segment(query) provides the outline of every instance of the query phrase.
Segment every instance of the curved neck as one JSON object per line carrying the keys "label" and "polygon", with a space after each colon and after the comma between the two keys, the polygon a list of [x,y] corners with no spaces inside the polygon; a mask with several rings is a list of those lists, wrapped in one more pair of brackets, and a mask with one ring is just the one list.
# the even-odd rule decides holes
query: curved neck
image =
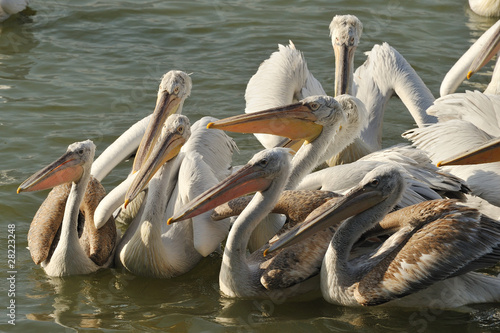
{"label": "curved neck", "polygon": [[151,114],[133,125],[121,135],[96,158],[92,165],[91,173],[98,181],[102,181],[106,176],[110,172],[121,162],[133,154],[138,148],[151,118]]}
{"label": "curved neck", "polygon": [[[173,181],[173,176],[178,174],[173,171],[178,169],[177,157],[172,160],[164,164],[157,172],[153,178],[149,181],[148,193],[143,213],[140,217],[140,222],[139,231],[143,240],[161,240],[162,226],[166,226],[165,211],[172,192],[175,186],[175,181]],[[175,227],[175,225],[167,227],[171,228]]]}
{"label": "curved neck", "polygon": [[71,189],[67,199],[61,229],[61,235],[57,247],[58,250],[72,248],[81,250],[78,234],[78,221],[79,209],[85,194],[87,186],[90,180],[90,174],[88,170],[84,170],[82,177],[77,183],[73,182],[71,185]]}
{"label": "curved neck", "polygon": [[358,68],[354,77],[362,77],[356,81],[357,85],[356,96],[363,101],[367,109],[369,117],[368,122],[362,132],[361,136],[363,140],[371,145],[374,143],[380,145],[382,134],[382,125],[385,107],[388,101],[394,93],[398,95],[412,116],[418,127],[422,127],[423,125],[437,122],[437,118],[427,114],[426,109],[434,103],[435,98],[425,84],[407,61],[393,48],[386,43],[382,45],[375,45],[368,57],[369,61],[366,61],[365,64]]}
{"label": "curved neck", "polygon": [[354,243],[368,230],[372,228],[375,224],[383,219],[385,215],[390,212],[394,205],[387,199],[365,211],[347,219],[340,225],[333,237],[327,252],[325,259],[330,261],[328,266],[334,269],[331,273],[335,275],[340,286],[349,286],[358,281],[371,263],[375,263],[368,261],[364,266],[353,266],[349,261],[349,256]]}
{"label": "curved neck", "polygon": [[500,51],[498,55],[497,53],[497,59],[490,82],[484,92],[485,94],[500,95]]}
{"label": "curved neck", "polygon": [[[324,126],[320,135],[312,142],[307,144],[303,144],[292,159],[292,167],[290,176],[287,184],[284,190],[291,190],[295,189],[304,177],[308,174],[319,164],[327,159],[327,151],[329,155],[333,150],[337,150],[337,145],[334,144],[335,132],[334,126]],[[333,152],[330,157],[334,155],[337,152]]]}
{"label": "curved neck", "polygon": [[251,201],[238,217],[232,226],[229,233],[223,255],[223,264],[221,268],[221,276],[232,276],[236,275],[249,277],[247,273],[250,269],[246,256],[248,243],[253,231],[267,214],[273,209],[275,204],[278,200],[287,179],[288,172],[282,172],[279,178],[276,178],[268,189],[262,192],[256,192]]}

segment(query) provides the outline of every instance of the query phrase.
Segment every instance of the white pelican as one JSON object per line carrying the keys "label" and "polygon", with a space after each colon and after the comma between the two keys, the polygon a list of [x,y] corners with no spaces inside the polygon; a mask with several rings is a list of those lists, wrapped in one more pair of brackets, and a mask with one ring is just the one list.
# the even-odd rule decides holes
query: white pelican
{"label": "white pelican", "polygon": [[483,16],[492,17],[499,17],[500,15],[500,1],[498,0],[469,0],[469,4],[472,11],[479,15]]}
{"label": "white pelican", "polygon": [[[385,106],[389,98],[394,94],[398,94],[405,104],[419,126],[428,123],[435,122],[435,118],[426,114],[425,110],[433,103],[434,97],[407,61],[395,50],[386,43],[382,45],[375,45],[369,53],[366,62],[354,72],[354,52],[358,44],[362,29],[362,24],[354,15],[336,15],[330,25],[330,30],[336,65],[335,96],[347,93],[359,98],[365,105],[368,111],[368,120],[361,136],[362,140],[356,139],[354,144],[349,148],[354,159],[381,148],[382,120]],[[249,80],[245,94],[246,104],[246,113],[289,104],[312,95],[327,95],[321,85],[309,71],[301,52],[290,42],[290,46],[279,45],[279,51],[272,54],[270,58],[263,62],[254,76]],[[283,143],[283,139],[269,134],[255,134],[265,147],[272,147]]]}
{"label": "white pelican", "polygon": [[[57,160],[30,177],[19,186],[18,192],[42,190],[66,183],[71,183],[71,189],[67,196],[67,190],[63,188],[52,192],[42,206],[34,220],[35,225],[30,229],[30,250],[39,250],[39,245],[45,250],[42,254],[32,256],[35,262],[41,261],[41,265],[49,276],[64,276],[80,274],[87,274],[112,264],[114,251],[117,240],[117,233],[113,218],[100,230],[95,230],[92,219],[92,209],[102,197],[104,190],[96,180],[91,180],[90,169],[95,151],[95,146],[91,140],[71,144],[65,154]],[[60,196],[67,197],[64,212],[59,239],[56,244],[52,244],[56,230],[51,230],[50,235],[45,235],[40,229],[44,228],[44,223],[50,223],[62,214],[62,208],[61,200],[55,208],[51,200],[59,200]],[[80,225],[79,213],[81,204],[83,205],[84,221],[84,226]],[[44,237],[43,240],[35,239],[37,237]],[[53,251],[53,253],[48,253],[51,246]]]}
{"label": "white pelican", "polygon": [[347,306],[376,305],[392,301],[393,306],[431,306],[436,303],[441,307],[457,307],[467,304],[500,301],[500,278],[471,271],[494,265],[500,258],[500,223],[454,200],[444,199],[424,202],[393,213],[400,229],[382,244],[375,252],[352,259],[349,258],[352,247],[364,232],[371,228],[394,208],[405,189],[405,181],[400,168],[391,164],[376,168],[365,176],[358,186],[329,209],[296,227],[271,246],[269,252],[295,242],[315,232],[345,219],[336,232],[325,255],[321,272],[321,290],[326,301]]}
{"label": "white pelican", "polygon": [[165,278],[176,276],[189,271],[201,258],[192,245],[192,230],[189,224],[180,224],[172,228],[167,226],[165,222],[165,208],[169,197],[167,191],[172,190],[168,183],[170,177],[173,160],[178,153],[180,148],[190,136],[189,120],[185,116],[177,115],[168,118],[153,149],[148,146],[148,158],[144,161],[127,193],[126,204],[138,194],[151,179],[148,193],[143,204],[136,217],[124,234],[117,248],[115,262],[133,273],[138,275]]}
{"label": "white pelican", "polygon": [[2,22],[9,18],[10,16],[18,13],[26,9],[29,4],[29,0],[0,0],[0,22]]}
{"label": "white pelican", "polygon": [[[133,169],[126,181],[111,191],[101,202],[97,208],[95,214],[95,223],[97,228],[101,227],[113,213],[118,208],[123,204],[125,193],[133,179],[134,172],[138,170],[143,161],[147,156],[145,146],[151,146],[155,142],[166,119],[172,114],[177,113],[181,113],[185,99],[190,95],[192,87],[192,81],[188,74],[182,71],[176,70],[172,70],[163,75],[158,91],[156,105],[152,114],[137,122],[126,131],[119,137],[97,158],[92,167],[92,173],[98,180],[102,180],[116,165],[137,151],[134,161]],[[128,214],[134,216],[135,211],[133,212],[129,209]]]}
{"label": "white pelican", "polygon": [[[244,209],[233,224],[230,231],[225,245],[219,279],[220,290],[225,296],[244,298],[269,298],[274,299],[295,296],[318,288],[317,280],[306,277],[301,278],[299,284],[295,271],[281,271],[285,275],[280,277],[281,285],[277,280],[269,286],[262,281],[262,277],[270,261],[262,257],[262,251],[258,251],[259,255],[247,256],[247,245],[252,232],[265,216],[272,210],[288,180],[291,168],[291,150],[284,148],[270,148],[258,153],[241,169],[214,187],[201,194],[168,220],[168,224],[186,219],[213,208],[235,197],[256,192],[248,206]],[[298,265],[295,252],[290,252],[281,256],[281,260],[289,260],[294,265]],[[317,274],[317,269],[313,268],[312,276]],[[278,260],[276,255],[273,260]]]}
{"label": "white pelican", "polygon": [[[227,235],[229,227],[229,221],[214,224],[207,213],[174,226],[166,226],[166,215],[170,216],[192,198],[218,182],[230,173],[229,167],[232,153],[235,148],[234,142],[222,131],[206,130],[206,124],[216,119],[209,117],[203,118],[190,127],[186,116],[173,115],[167,118],[166,125],[170,130],[182,131],[185,143],[182,148],[170,145],[169,161],[163,165],[161,170],[151,180],[145,201],[124,235],[117,249],[116,262],[135,274],[163,278],[177,276],[190,270],[202,257],[211,253],[219,247],[221,242]],[[145,187],[148,181],[162,164],[157,152],[152,152],[147,148],[148,161],[136,175],[125,198],[125,206]],[[176,141],[177,145],[182,141]]]}
{"label": "white pelican", "polygon": [[[461,180],[454,176],[441,172],[422,151],[408,146],[398,146],[373,153],[353,163],[328,168],[308,174],[318,163],[323,160],[327,149],[332,149],[330,153],[335,154],[349,145],[360,132],[366,111],[363,105],[358,99],[345,95],[337,96],[340,108],[332,97],[324,96],[311,96],[297,103],[278,108],[225,118],[209,125],[209,127],[228,131],[248,133],[264,133],[275,134],[295,140],[306,139],[306,143],[298,150],[292,161],[292,170],[287,189],[319,189],[331,191],[345,191],[358,183],[364,174],[388,160],[402,164],[408,172],[406,179],[410,185],[400,204],[405,206],[425,200],[441,198],[444,193],[462,198],[467,189]],[[340,117],[340,111],[344,113],[345,118]]]}
{"label": "white pelican", "polygon": [[[363,108],[362,103],[354,97],[343,95],[336,98],[320,95],[307,97],[296,103],[262,111],[230,117],[209,124],[207,128],[219,129],[227,131],[247,133],[267,133],[287,137],[293,140],[298,139],[305,139],[306,141],[297,152],[292,161],[292,171],[286,189],[294,189],[305,175],[311,171],[324,160],[324,156],[328,154],[335,154],[336,145],[331,145],[341,128],[358,122],[351,119],[365,112],[358,112],[358,107]],[[344,136],[348,136],[352,140],[359,132],[359,126],[357,131],[349,127],[341,131]]]}

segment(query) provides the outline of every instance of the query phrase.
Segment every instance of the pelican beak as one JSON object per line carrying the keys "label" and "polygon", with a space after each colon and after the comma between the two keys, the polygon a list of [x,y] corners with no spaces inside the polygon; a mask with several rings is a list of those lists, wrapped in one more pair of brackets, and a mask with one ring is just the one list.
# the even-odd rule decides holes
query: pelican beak
{"label": "pelican beak", "polygon": [[235,198],[248,194],[266,190],[271,185],[271,179],[266,178],[262,168],[256,165],[247,164],[237,172],[224,180],[217,185],[206,191],[195,198],[173,217],[169,218],[167,222],[169,224],[194,217],[210,210]]}
{"label": "pelican beak", "polygon": [[[141,166],[151,153],[155,143],[158,139],[163,125],[168,117],[178,111],[181,100],[175,93],[171,93],[165,90],[158,93],[156,105],[148,126],[142,139],[135,158],[132,172],[138,171],[141,167]],[[145,147],[151,148],[149,150]]]}
{"label": "pelican beak", "polygon": [[129,202],[133,200],[145,187],[149,182],[161,166],[172,159],[177,156],[181,148],[187,140],[182,134],[176,130],[170,130],[167,134],[163,136],[163,140],[159,142],[152,148],[145,146],[148,151],[152,151],[143,163],[136,176],[129,188],[125,196],[124,208],[126,208]]}
{"label": "pelican beak", "polygon": [[77,157],[75,152],[68,151],[58,159],[49,165],[34,174],[22,183],[17,190],[17,193],[23,192],[44,190],[66,183],[79,180],[83,173],[83,168],[80,161]]}
{"label": "pelican beak", "polygon": [[335,57],[335,97],[338,96],[349,93],[353,79],[351,73],[353,72],[354,62],[353,64],[356,46],[343,43],[341,45],[340,43],[333,46]]}
{"label": "pelican beak", "polygon": [[345,219],[360,213],[373,206],[385,199],[383,195],[378,191],[368,186],[356,186],[351,191],[329,208],[324,209],[324,205],[328,205],[328,202],[321,206],[315,211],[313,211],[303,223],[298,225],[282,236],[267,249],[263,252],[265,257],[268,253],[295,244],[308,237],[331,226],[336,226]]}
{"label": "pelican beak", "polygon": [[497,138],[479,147],[462,153],[446,160],[438,162],[437,165],[438,167],[442,166],[453,165],[463,165],[476,164],[496,162],[500,161],[500,138]]}
{"label": "pelican beak", "polygon": [[321,133],[323,126],[316,123],[317,118],[310,105],[311,103],[304,103],[301,102],[285,106],[247,114],[243,114],[227,118],[208,124],[206,128],[218,129],[226,131],[242,133],[255,133],[272,134],[288,138],[293,140],[302,139],[311,142]]}
{"label": "pelican beak", "polygon": [[470,77],[482,68],[485,64],[489,62],[494,55],[497,54],[500,49],[500,24],[497,24],[496,29],[492,33],[490,37],[486,40],[484,45],[481,50],[481,51],[472,63],[467,74],[467,79],[470,79]]}

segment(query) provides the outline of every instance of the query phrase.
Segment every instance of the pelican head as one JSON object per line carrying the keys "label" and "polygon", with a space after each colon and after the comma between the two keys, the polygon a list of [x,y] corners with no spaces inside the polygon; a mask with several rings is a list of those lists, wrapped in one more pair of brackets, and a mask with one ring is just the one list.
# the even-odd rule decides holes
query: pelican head
{"label": "pelican head", "polygon": [[216,121],[207,125],[207,128],[219,129],[227,131],[243,133],[258,133],[273,134],[289,138],[293,140],[304,139],[308,142],[312,141],[321,134],[324,126],[333,126],[337,123],[339,127],[346,121],[340,105],[334,98],[327,96],[310,96],[296,103],[285,106],[247,114],[243,114]]}
{"label": "pelican head", "polygon": [[152,143],[156,141],[160,133],[161,128],[169,116],[175,113],[181,113],[183,104],[186,98],[190,95],[192,86],[191,78],[184,72],[177,70],[173,70],[166,73],[163,77],[159,86],[158,95],[155,108],[152,116],[137,152],[134,162],[133,172],[136,172],[147,157],[150,152],[145,149],[146,146],[153,147]]}
{"label": "pelican head", "polygon": [[39,191],[55,187],[55,186],[70,182],[78,182],[84,173],[85,172],[89,173],[91,164],[92,164],[95,152],[95,144],[90,140],[79,142],[77,142],[70,145],[65,153],[58,159],[41,170],[34,174],[22,183],[17,190],[17,193],[31,191]]}
{"label": "pelican head", "polygon": [[[169,219],[167,223],[169,224],[194,217],[216,207],[233,199],[247,194],[266,191],[272,187],[279,186],[283,187],[288,179],[288,177],[278,177],[281,175],[289,175],[291,167],[292,151],[287,148],[276,147],[259,152],[244,166],[237,172],[227,178],[215,186],[196,197],[174,216]],[[273,181],[280,178],[280,182]]]}
{"label": "pelican head", "polygon": [[189,120],[186,116],[175,114],[167,118],[157,141],[153,148],[146,147],[147,150],[151,152],[138,171],[137,175],[130,186],[126,194],[124,207],[140,193],[156,173],[160,167],[177,156],[182,146],[189,138],[191,133]]}
{"label": "pelican head", "polygon": [[354,68],[354,57],[355,51],[359,43],[363,28],[361,21],[356,16],[350,15],[336,15],[332,20],[330,24],[330,34],[335,56],[336,71],[335,74],[335,96],[348,93],[351,93],[351,89],[352,85]]}
{"label": "pelican head", "polygon": [[384,203],[385,211],[381,214],[386,214],[401,197],[406,187],[405,177],[404,176],[405,170],[399,165],[389,163],[380,166],[367,173],[359,184],[353,188],[340,200],[330,207],[316,214],[311,214],[303,223],[292,229],[271,246],[264,254],[292,245],[312,235],[333,225],[337,225],[346,218],[359,214],[376,205]]}

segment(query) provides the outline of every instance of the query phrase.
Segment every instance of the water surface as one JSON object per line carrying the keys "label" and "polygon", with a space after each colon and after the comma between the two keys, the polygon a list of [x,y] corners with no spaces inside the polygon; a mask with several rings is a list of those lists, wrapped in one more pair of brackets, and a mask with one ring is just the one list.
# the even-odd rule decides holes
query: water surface
{"label": "water surface", "polygon": [[[436,96],[442,79],[449,68],[479,35],[496,21],[472,14],[465,0],[375,2],[366,0],[332,1],[144,1],[139,4],[132,1],[82,1],[70,3],[49,0],[33,2],[30,11],[24,15],[17,15],[0,25],[0,199],[1,225],[0,250],[4,258],[0,266],[2,287],[0,298],[3,309],[0,330],[65,332],[74,330],[91,331],[221,331],[299,332],[309,330],[342,332],[433,331],[498,331],[499,305],[482,305],[458,311],[374,308],[352,309],[330,305],[320,299],[293,303],[226,299],[219,295],[217,278],[221,259],[217,254],[206,258],[189,274],[170,280],[140,278],[111,268],[94,274],[60,279],[50,278],[30,259],[26,237],[30,221],[47,192],[16,195],[17,186],[31,174],[62,154],[70,143],[91,138],[96,144],[98,154],[129,126],[153,110],[160,78],[167,71],[178,68],[192,74],[193,90],[184,107],[184,113],[193,122],[206,114],[220,118],[244,112],[244,88],[259,64],[281,45],[291,40],[305,54],[310,69],[330,94],[333,90],[334,60],[327,27],[335,14],[355,14],[364,23],[364,31],[356,57],[356,67],[364,61],[364,55],[375,43],[388,42],[404,55]],[[387,146],[403,141],[399,134],[414,126],[412,119],[399,100],[395,97],[389,104],[385,119],[383,145]],[[7,307],[11,298],[7,293],[7,224],[15,224],[16,244],[16,326],[7,325]],[[245,163],[261,147],[252,135],[233,135],[241,151],[234,158],[235,164]],[[130,170],[131,162],[126,162],[113,171],[103,182],[108,191],[118,184]],[[491,64],[470,82],[466,82],[458,89],[484,89],[491,73]]]}

